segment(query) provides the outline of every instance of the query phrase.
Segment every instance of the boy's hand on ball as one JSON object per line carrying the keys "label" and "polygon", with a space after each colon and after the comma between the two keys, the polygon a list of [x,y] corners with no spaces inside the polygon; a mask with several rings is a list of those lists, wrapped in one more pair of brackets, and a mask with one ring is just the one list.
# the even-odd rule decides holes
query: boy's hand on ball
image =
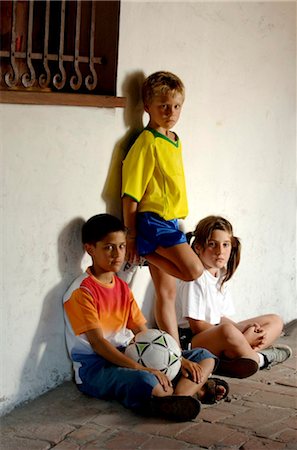
{"label": "boy's hand on ball", "polygon": [[172,383],[165,374],[164,374],[158,370],[150,368],[143,369],[155,375],[166,393],[169,389],[170,388],[172,388]]}
{"label": "boy's hand on ball", "polygon": [[196,363],[191,361],[184,358],[182,358],[181,363],[181,368],[183,376],[198,384],[200,384],[203,380],[203,370],[200,365]]}

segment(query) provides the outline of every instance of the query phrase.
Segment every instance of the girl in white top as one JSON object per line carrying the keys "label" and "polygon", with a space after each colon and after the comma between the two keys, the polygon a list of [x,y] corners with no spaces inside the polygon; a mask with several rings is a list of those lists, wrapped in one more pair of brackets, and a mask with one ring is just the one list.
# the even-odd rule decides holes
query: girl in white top
{"label": "girl in white top", "polygon": [[194,347],[204,347],[222,359],[216,373],[223,375],[241,378],[249,376],[256,372],[260,368],[274,365],[287,359],[291,354],[291,349],[286,346],[280,345],[264,350],[271,345],[273,341],[280,336],[283,326],[283,321],[278,315],[268,314],[235,323],[227,316],[232,316],[235,312],[230,292],[228,288],[228,283],[239,264],[241,247],[239,239],[234,236],[232,226],[229,221],[219,216],[208,216],[199,222],[194,232],[189,234],[194,238],[192,247],[199,257],[205,269],[200,277],[191,282],[178,281],[176,305],[177,317],[181,342],[185,348],[189,343]]}

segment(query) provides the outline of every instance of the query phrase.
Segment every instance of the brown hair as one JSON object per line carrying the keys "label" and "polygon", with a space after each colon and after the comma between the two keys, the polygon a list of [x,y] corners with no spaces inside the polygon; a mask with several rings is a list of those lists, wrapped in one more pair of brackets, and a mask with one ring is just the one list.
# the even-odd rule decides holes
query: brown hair
{"label": "brown hair", "polygon": [[177,92],[181,94],[184,98],[185,92],[184,85],[180,78],[170,72],[158,71],[147,77],[143,84],[142,90],[142,94],[143,102],[145,106],[149,104],[152,100],[154,96],[161,95],[166,95],[169,91],[174,93]]}
{"label": "brown hair", "polygon": [[241,247],[240,240],[233,235],[233,228],[230,222],[226,219],[220,216],[209,216],[199,221],[196,227],[194,232],[187,233],[187,237],[189,242],[194,237],[192,245],[193,250],[195,251],[195,246],[197,245],[205,249],[209,241],[214,230],[221,230],[227,232],[231,237],[231,242],[232,248],[229,260],[228,260],[226,273],[223,279],[222,278],[221,288],[225,282],[231,279],[238,266],[240,261]]}

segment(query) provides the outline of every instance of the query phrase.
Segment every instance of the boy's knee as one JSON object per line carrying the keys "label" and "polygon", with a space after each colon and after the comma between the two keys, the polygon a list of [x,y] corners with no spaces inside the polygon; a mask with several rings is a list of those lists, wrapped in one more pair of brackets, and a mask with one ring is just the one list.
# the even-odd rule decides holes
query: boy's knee
{"label": "boy's knee", "polygon": [[195,266],[193,267],[192,267],[187,270],[183,271],[183,278],[182,276],[183,281],[187,281],[188,282],[193,281],[200,277],[202,274],[203,270]]}
{"label": "boy's knee", "polygon": [[145,391],[152,391],[158,383],[158,381],[156,377],[152,373],[145,371],[138,371],[133,383],[134,387],[134,388],[140,391],[142,390]]}
{"label": "boy's knee", "polygon": [[169,387],[167,391],[163,390],[165,389],[161,386],[162,385],[158,383],[153,389],[152,391],[152,395],[158,397],[162,397],[170,395],[172,395],[174,391],[172,387],[170,389]]}
{"label": "boy's knee", "polygon": [[124,397],[123,403],[128,407],[134,409],[140,408],[146,402],[151,398],[153,391],[158,384],[158,379],[152,374],[146,371],[131,370],[129,373],[129,378],[126,382],[126,386],[123,386],[123,390],[119,395]]}

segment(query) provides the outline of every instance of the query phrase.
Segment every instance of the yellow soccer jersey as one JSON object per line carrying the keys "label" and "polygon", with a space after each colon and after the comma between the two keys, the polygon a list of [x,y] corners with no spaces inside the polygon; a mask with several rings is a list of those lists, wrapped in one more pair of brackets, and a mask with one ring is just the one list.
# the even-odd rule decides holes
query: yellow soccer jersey
{"label": "yellow soccer jersey", "polygon": [[138,212],[154,212],[166,220],[185,218],[188,213],[188,207],[185,181],[182,157],[182,149],[180,140],[173,142],[165,136],[152,129],[146,128],[140,135],[131,148],[123,162],[122,183],[122,196],[127,195],[138,201]]}

